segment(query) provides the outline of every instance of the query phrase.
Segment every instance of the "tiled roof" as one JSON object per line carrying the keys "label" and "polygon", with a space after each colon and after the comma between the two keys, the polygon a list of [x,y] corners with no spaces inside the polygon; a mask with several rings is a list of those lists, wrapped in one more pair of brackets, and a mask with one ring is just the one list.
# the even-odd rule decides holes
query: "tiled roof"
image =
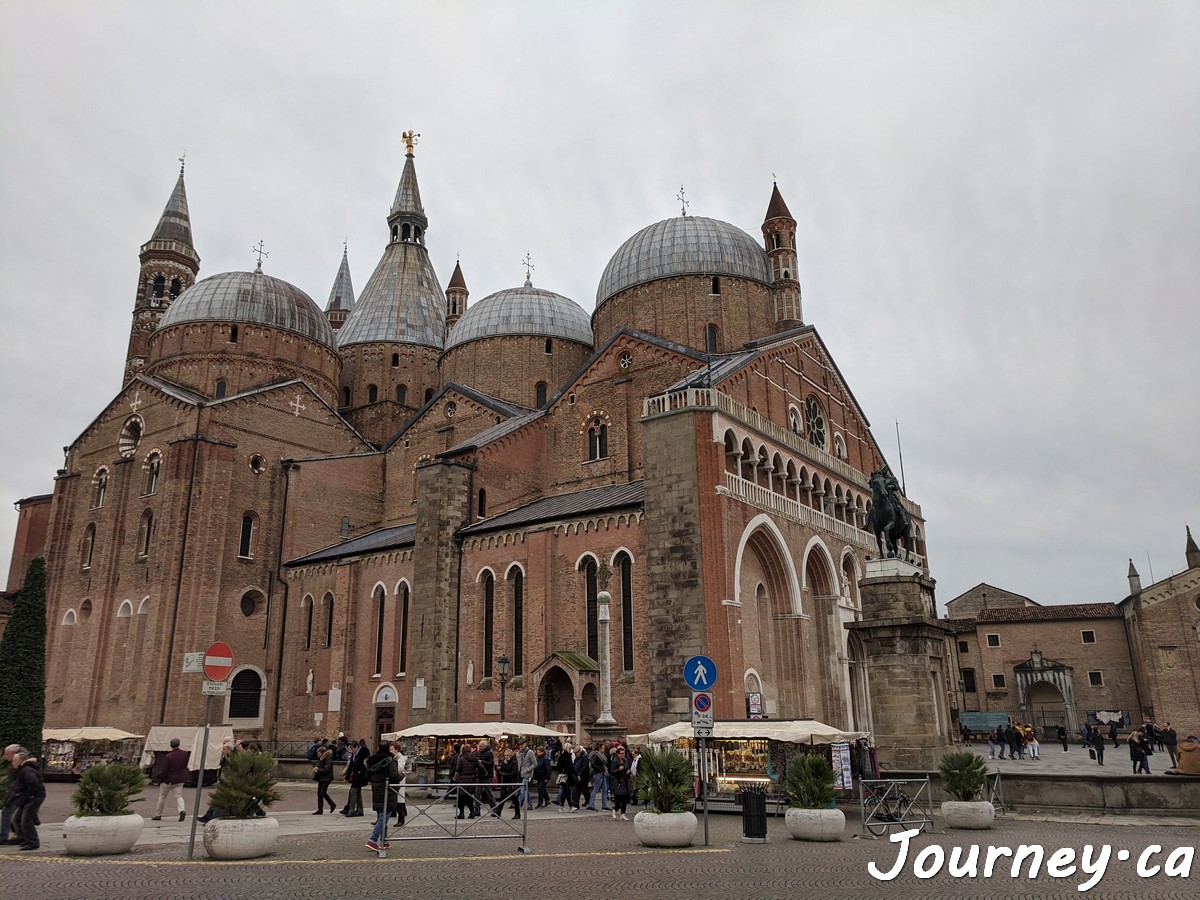
{"label": "tiled roof", "polygon": [[1026,607],[993,608],[981,609],[977,615],[977,622],[981,624],[989,622],[1012,622],[1049,621],[1069,619],[1112,618],[1121,618],[1122,614],[1115,603],[1093,603],[1091,604],[1075,604]]}
{"label": "tiled roof", "polygon": [[446,350],[475,340],[504,335],[532,335],[566,339],[591,346],[593,338],[590,317],[575,301],[551,291],[533,287],[528,279],[523,287],[501,290],[470,306],[454,326],[446,340]]}
{"label": "tiled roof", "polygon": [[638,481],[626,484],[612,485],[543,498],[505,512],[484,519],[462,529],[461,534],[476,534],[501,529],[523,526],[625,507],[641,507],[644,498],[643,481]]}
{"label": "tiled roof", "polygon": [[777,184],[774,183],[768,209],[765,216],[766,221],[776,218],[784,217],[790,219],[792,216],[778,188]]}
{"label": "tiled roof", "polygon": [[353,310],[355,305],[355,297],[348,262],[348,251],[344,249],[343,256],[325,308],[326,313],[333,310]]}
{"label": "tiled roof", "polygon": [[362,536],[339,543],[287,562],[285,566],[291,568],[338,560],[343,558],[394,549],[414,544],[416,524],[407,524],[378,530]]}

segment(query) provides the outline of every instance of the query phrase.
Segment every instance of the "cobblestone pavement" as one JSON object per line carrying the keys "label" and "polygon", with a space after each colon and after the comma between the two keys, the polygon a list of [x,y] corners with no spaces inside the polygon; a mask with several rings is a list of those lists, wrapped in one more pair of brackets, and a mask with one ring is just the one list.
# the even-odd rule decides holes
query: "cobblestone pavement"
{"label": "cobblestone pavement", "polygon": [[[312,815],[306,811],[280,812],[281,835],[272,854],[259,860],[225,863],[206,860],[198,839],[195,862],[186,861],[188,824],[170,823],[148,830],[132,853],[118,857],[80,859],[63,856],[55,825],[43,825],[43,851],[19,854],[6,847],[0,865],[0,898],[66,898],[255,898],[455,898],[499,893],[515,897],[612,898],[791,898],[982,897],[1095,898],[1175,899],[1200,895],[1195,860],[1185,877],[1138,877],[1137,862],[1147,847],[1158,845],[1147,864],[1164,867],[1175,848],[1189,848],[1194,858],[1200,830],[1194,820],[1107,817],[1114,825],[1094,824],[1073,816],[1070,823],[1007,815],[990,832],[932,832],[914,837],[903,872],[885,882],[870,875],[869,862],[885,874],[896,864],[900,844],[857,836],[860,826],[853,811],[848,816],[846,840],[836,844],[811,844],[789,840],[782,819],[769,819],[767,844],[742,843],[740,816],[712,815],[709,822],[710,846],[704,846],[702,827],[691,849],[651,850],[638,845],[631,822],[614,821],[605,813],[537,811],[528,819],[527,853],[520,852],[521,836],[504,829],[519,822],[477,819],[479,831],[502,836],[492,840],[414,840],[436,834],[442,825],[454,825],[446,808],[435,810],[439,825],[416,816],[416,803],[410,803],[410,823],[393,836],[387,859],[378,858],[364,847],[370,820]],[[922,850],[937,845],[949,861],[952,848],[981,847],[977,877],[951,877],[945,867],[928,879],[917,878],[913,865]],[[1094,876],[1078,870],[1061,879],[1048,876],[1044,866],[1054,851],[1068,847],[1079,853],[1090,844],[1089,859],[1110,848],[1105,874],[1083,895],[1078,888]],[[1016,848],[1023,844],[1042,846],[1046,856],[1034,878],[1026,861],[1018,878],[1011,877],[1011,860],[1001,860],[990,878],[982,876],[988,846]],[[932,865],[938,850],[930,850],[922,863]]]}

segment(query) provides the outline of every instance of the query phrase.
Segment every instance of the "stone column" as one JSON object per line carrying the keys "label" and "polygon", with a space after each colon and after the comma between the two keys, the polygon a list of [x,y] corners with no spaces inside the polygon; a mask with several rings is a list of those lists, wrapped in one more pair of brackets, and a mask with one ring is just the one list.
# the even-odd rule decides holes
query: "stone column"
{"label": "stone column", "polygon": [[886,771],[931,771],[950,746],[950,724],[944,689],[951,683],[944,645],[948,629],[935,618],[934,583],[922,570],[896,558],[868,560],[864,579],[860,582],[863,621],[844,625],[858,634],[863,643],[874,739],[882,768]]}
{"label": "stone column", "polygon": [[597,595],[599,632],[600,700],[600,712],[595,724],[603,726],[617,724],[611,713],[611,703],[610,626],[610,611],[611,595],[603,586],[607,582],[609,573],[606,566],[601,569],[602,588]]}

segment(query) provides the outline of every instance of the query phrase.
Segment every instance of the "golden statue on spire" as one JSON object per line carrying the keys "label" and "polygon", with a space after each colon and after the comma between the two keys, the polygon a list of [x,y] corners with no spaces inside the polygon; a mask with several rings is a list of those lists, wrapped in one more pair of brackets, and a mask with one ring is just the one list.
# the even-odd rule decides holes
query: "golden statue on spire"
{"label": "golden statue on spire", "polygon": [[413,156],[414,148],[415,144],[419,141],[420,134],[411,129],[402,133],[402,138],[406,146],[406,155]]}

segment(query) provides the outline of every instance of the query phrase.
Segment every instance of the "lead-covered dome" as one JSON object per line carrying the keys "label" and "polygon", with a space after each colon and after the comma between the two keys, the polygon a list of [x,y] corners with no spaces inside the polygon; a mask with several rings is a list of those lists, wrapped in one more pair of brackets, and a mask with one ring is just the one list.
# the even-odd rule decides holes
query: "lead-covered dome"
{"label": "lead-covered dome", "polygon": [[570,340],[589,345],[593,344],[590,317],[576,302],[556,293],[533,287],[528,280],[523,287],[501,290],[470,306],[454,326],[446,341],[446,350],[482,338],[506,335],[532,335]]}
{"label": "lead-covered dome", "polygon": [[289,283],[257,271],[253,272],[233,272],[214,275],[197,282],[172,301],[158,324],[158,330],[189,322],[213,321],[265,325],[293,332],[320,342],[331,348],[335,346],[334,332],[316,303],[303,291]]}
{"label": "lead-covered dome", "polygon": [[597,306],[626,288],[661,278],[685,275],[724,275],[740,277],[770,284],[771,274],[764,248],[747,233],[731,224],[706,217],[682,216],[664,220],[646,227],[625,241],[612,257],[602,274],[597,292]]}

